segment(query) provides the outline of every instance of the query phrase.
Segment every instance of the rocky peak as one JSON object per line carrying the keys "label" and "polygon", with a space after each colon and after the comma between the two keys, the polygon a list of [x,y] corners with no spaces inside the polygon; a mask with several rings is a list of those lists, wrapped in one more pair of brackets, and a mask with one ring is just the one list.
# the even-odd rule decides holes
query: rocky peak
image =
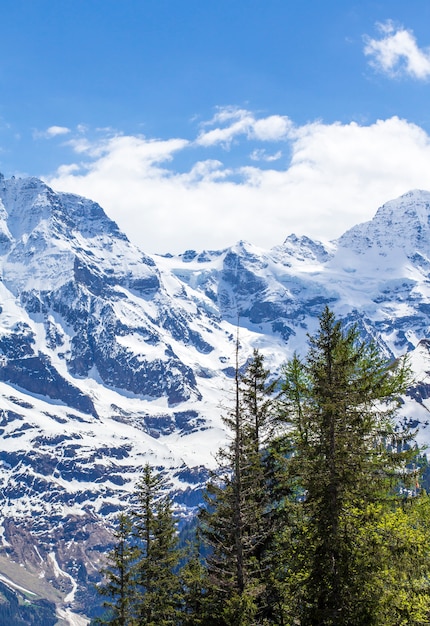
{"label": "rocky peak", "polygon": [[380,251],[401,250],[407,255],[414,254],[418,251],[428,253],[430,242],[430,191],[413,190],[394,200],[388,202],[379,208],[374,218],[368,222],[355,226],[338,239],[337,243],[339,247],[347,248],[362,255],[371,249]]}
{"label": "rocky peak", "polygon": [[306,236],[299,236],[292,234],[287,237],[282,245],[274,248],[274,252],[280,257],[285,256],[285,262],[288,262],[292,260],[302,262],[311,263],[315,262],[320,263],[324,263],[330,258],[331,252],[330,246],[319,241],[313,240]]}

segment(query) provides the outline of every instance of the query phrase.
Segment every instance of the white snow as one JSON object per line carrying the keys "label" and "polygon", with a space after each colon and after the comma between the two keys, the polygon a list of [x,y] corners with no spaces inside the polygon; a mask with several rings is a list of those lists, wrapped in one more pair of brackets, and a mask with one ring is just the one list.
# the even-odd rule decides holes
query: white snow
{"label": "white snow", "polygon": [[57,608],[57,616],[61,619],[69,626],[86,626],[90,623],[89,619],[75,613],[69,608],[64,609],[62,608]]}
{"label": "white snow", "polygon": [[17,584],[12,581],[7,577],[2,574],[0,574],[0,581],[2,582],[11,588],[16,590],[21,591],[26,594],[32,596],[36,596],[37,594]]}

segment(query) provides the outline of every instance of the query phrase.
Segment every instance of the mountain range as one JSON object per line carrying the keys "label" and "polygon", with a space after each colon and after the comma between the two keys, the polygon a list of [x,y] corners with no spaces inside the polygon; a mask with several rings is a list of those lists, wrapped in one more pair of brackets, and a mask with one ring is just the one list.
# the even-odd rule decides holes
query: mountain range
{"label": "mountain range", "polygon": [[388,360],[409,353],[415,380],[403,402],[400,419],[418,429],[417,441],[424,445],[430,442],[430,192],[414,190],[380,207],[371,221],[355,226],[335,241],[324,242],[293,234],[268,251],[243,241],[223,250],[186,251],[179,255],[148,255],[134,246],[96,202],[71,194],[56,192],[36,178],[6,179],[0,175],[0,497],[0,583],[53,602],[62,623],[77,626],[88,623],[84,616],[90,586],[97,578],[101,557],[112,539],[111,522],[129,500],[145,462],[166,472],[179,516],[186,520],[201,502],[201,490],[214,463],[214,455],[225,440],[222,417],[232,398],[237,334],[240,342],[240,362],[244,364],[257,347],[275,376],[293,352],[305,353],[308,333],[314,333],[321,312],[326,304],[347,324],[356,324],[363,339],[375,341]]}

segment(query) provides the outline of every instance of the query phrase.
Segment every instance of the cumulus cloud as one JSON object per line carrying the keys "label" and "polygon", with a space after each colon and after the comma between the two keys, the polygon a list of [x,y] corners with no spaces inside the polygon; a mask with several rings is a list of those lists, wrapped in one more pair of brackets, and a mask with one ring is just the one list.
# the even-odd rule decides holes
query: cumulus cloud
{"label": "cumulus cloud", "polygon": [[292,122],[285,116],[273,115],[266,118],[254,121],[250,134],[250,137],[263,141],[279,141],[287,138],[293,127]]}
{"label": "cumulus cloud", "polygon": [[[180,252],[186,249],[216,249],[231,245],[241,238],[266,248],[279,244],[292,232],[322,239],[334,239],[354,224],[370,219],[381,204],[413,188],[430,188],[430,138],[422,128],[395,117],[368,125],[314,122],[299,126],[289,123],[282,150],[291,154],[289,162],[260,160],[250,165],[246,145],[253,132],[237,133],[236,140],[244,143],[244,166],[228,165],[229,153],[217,147],[179,138],[164,140],[149,139],[141,136],[117,136],[73,146],[77,158],[74,163],[62,166],[46,181],[56,189],[80,194],[98,201],[130,238],[146,252]],[[248,129],[258,127],[259,119],[251,112],[220,111],[224,118],[218,120],[220,130],[247,119]],[[266,139],[272,126],[270,121],[262,134],[263,150],[271,148]],[[278,135],[273,131],[273,146],[279,146]],[[179,168],[181,156],[189,166]],[[254,153],[261,158],[266,152]],[[213,131],[217,121],[211,120]]]}
{"label": "cumulus cloud", "polygon": [[419,48],[419,47],[412,31],[407,30],[402,27],[396,27],[391,20],[384,23],[376,25],[381,34],[381,39],[365,38],[365,46],[364,51],[365,55],[369,56],[371,65],[376,69],[391,76],[407,75],[418,80],[424,80],[430,78],[430,48]]}

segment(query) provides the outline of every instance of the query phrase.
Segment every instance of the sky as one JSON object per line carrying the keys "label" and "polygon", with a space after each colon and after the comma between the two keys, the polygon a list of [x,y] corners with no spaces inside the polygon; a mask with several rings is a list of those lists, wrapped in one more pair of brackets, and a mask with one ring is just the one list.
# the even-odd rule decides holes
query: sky
{"label": "sky", "polygon": [[380,205],[414,188],[430,190],[430,3],[426,0],[211,0],[2,0],[0,18],[0,171],[5,176],[37,176],[56,190],[79,194],[97,201],[135,244],[148,253],[179,253],[189,249],[220,249],[244,240],[266,249],[281,244],[291,233],[332,241],[355,224],[371,219]]}

